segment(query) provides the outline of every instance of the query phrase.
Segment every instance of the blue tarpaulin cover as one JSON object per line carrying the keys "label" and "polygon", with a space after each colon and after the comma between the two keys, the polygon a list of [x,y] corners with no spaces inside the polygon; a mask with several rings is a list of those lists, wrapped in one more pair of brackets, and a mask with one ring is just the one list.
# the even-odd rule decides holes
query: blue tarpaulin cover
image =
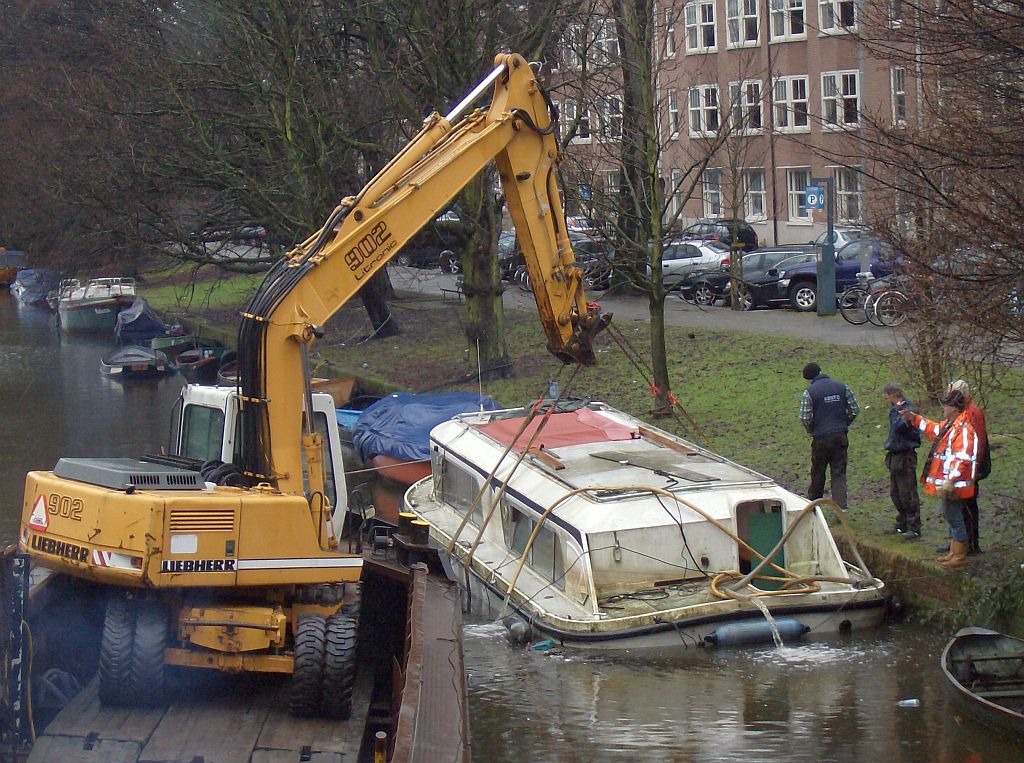
{"label": "blue tarpaulin cover", "polygon": [[119,344],[126,344],[147,345],[152,338],[165,335],[168,327],[142,297],[136,297],[131,306],[121,311],[117,316],[115,328],[115,335]]}
{"label": "blue tarpaulin cover", "polygon": [[489,397],[467,392],[448,393],[398,393],[382,398],[364,411],[356,421],[353,443],[361,458],[366,461],[376,455],[385,455],[405,461],[429,460],[429,434],[432,428],[459,414],[482,410],[496,410],[501,407]]}

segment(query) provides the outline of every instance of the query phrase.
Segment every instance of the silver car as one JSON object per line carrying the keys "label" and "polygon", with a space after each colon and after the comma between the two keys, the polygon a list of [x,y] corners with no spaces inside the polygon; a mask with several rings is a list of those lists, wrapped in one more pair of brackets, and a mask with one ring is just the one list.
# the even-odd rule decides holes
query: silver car
{"label": "silver car", "polygon": [[697,272],[728,269],[729,265],[730,248],[720,242],[712,240],[677,240],[665,242],[663,250],[662,265],[663,282],[666,288],[671,288]]}

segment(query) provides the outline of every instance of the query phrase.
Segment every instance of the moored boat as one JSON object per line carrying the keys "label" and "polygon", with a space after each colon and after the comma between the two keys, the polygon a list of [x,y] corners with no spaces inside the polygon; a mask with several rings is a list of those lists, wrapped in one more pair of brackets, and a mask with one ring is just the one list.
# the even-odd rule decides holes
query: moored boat
{"label": "moored boat", "polygon": [[116,316],[114,330],[115,338],[119,344],[149,345],[153,338],[166,336],[168,326],[164,322],[143,297],[136,296],[129,306],[120,311]]}
{"label": "moored boat", "polygon": [[130,345],[113,351],[102,356],[100,363],[101,372],[106,376],[129,377],[155,376],[175,370],[163,352],[146,347],[134,345]]}
{"label": "moored boat", "polygon": [[5,286],[9,286],[14,280],[19,270],[24,269],[27,265],[27,263],[24,252],[15,250],[0,250],[0,287]]}
{"label": "moored boat", "polygon": [[10,288],[20,303],[29,305],[46,306],[48,295],[57,288],[59,281],[57,274],[47,268],[36,268],[30,269],[26,268],[18,271]]}
{"label": "moored boat", "polygon": [[956,705],[975,720],[1019,739],[1024,739],[1024,640],[979,627],[967,627],[957,632],[944,648],[941,659],[941,665],[950,692]]}
{"label": "moored boat", "polygon": [[818,500],[810,504],[763,475],[601,403],[579,403],[542,416],[523,409],[460,415],[431,431],[432,477],[415,484],[405,495],[405,510],[429,522],[432,538],[450,550],[455,566],[469,568],[470,600],[492,615],[503,616],[515,635],[552,639],[568,646],[614,649],[656,649],[708,643],[742,643],[773,638],[764,610],[780,621],[781,636],[795,637],[805,632],[824,634],[878,625],[888,602],[884,583],[870,574],[857,554],[857,566],[842,560]]}
{"label": "moored boat", "polygon": [[117,316],[124,309],[131,305],[135,297],[135,283],[133,278],[98,278],[88,280],[83,284],[79,279],[66,279],[60,282],[56,298],[56,308],[61,329],[68,332],[83,332],[112,333],[115,327]]}
{"label": "moored boat", "polygon": [[212,383],[215,379],[222,362],[226,362],[234,359],[235,353],[222,346],[200,346],[185,350],[177,356],[175,363],[182,376],[190,383]]}

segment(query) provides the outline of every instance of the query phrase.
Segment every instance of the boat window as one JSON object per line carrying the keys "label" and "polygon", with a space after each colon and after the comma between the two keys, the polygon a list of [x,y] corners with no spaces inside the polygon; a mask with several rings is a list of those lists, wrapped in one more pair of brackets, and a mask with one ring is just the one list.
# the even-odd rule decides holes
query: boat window
{"label": "boat window", "polygon": [[197,405],[188,405],[184,411],[181,444],[181,455],[203,461],[220,458],[224,423],[224,414],[220,409]]}
{"label": "boat window", "polygon": [[[513,510],[512,515],[512,539],[511,546],[521,557],[526,550],[527,544],[533,529],[534,524],[533,520],[526,516],[521,512],[517,510]],[[526,554],[526,561],[529,563],[532,551]]]}
{"label": "boat window", "polygon": [[538,533],[533,545],[532,566],[541,576],[549,580],[555,580],[555,555],[558,543],[554,532],[546,527],[542,527]]}
{"label": "boat window", "polygon": [[[471,506],[480,489],[480,485],[474,475],[461,468],[450,459],[444,459],[441,466],[441,498],[443,502],[463,513]],[[482,499],[475,508],[472,519],[476,524],[482,524],[483,518]]]}
{"label": "boat window", "polygon": [[[324,486],[325,492],[332,507],[337,507],[337,500],[334,476],[334,467],[328,431],[328,423],[326,415],[322,412],[314,412],[313,420],[314,424],[314,431],[322,437],[324,465],[325,469]],[[309,487],[308,470],[304,448],[302,454],[302,463],[303,483],[305,491],[309,495]]]}

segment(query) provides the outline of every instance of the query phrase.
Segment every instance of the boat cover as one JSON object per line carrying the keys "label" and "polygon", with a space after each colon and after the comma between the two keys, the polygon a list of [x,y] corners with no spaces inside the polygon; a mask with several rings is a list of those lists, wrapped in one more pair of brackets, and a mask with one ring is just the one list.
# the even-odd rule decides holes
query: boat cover
{"label": "boat cover", "polygon": [[465,392],[446,393],[399,393],[387,396],[368,407],[358,418],[354,427],[353,443],[360,457],[368,463],[374,455],[386,455],[402,461],[416,461],[430,459],[429,436],[433,428],[459,414],[487,410],[497,410],[500,406],[488,396]]}
{"label": "boat cover", "polygon": [[59,284],[59,278],[55,272],[45,268],[19,270],[12,288],[17,287],[20,302],[27,304],[45,304],[48,293],[57,289]]}
{"label": "boat cover", "polygon": [[[512,449],[520,453],[528,447],[551,449],[574,445],[635,439],[638,435],[636,429],[614,421],[600,413],[587,408],[581,408],[576,411],[552,414],[546,421],[544,415],[538,415],[515,441]],[[512,443],[523,421],[523,417],[502,419],[479,425],[476,428],[506,446]],[[537,438],[532,437],[543,422],[543,428]]]}
{"label": "boat cover", "polygon": [[152,338],[165,335],[167,326],[150,306],[143,297],[136,296],[131,306],[121,311],[117,316],[115,328],[115,333],[118,343],[142,345],[147,344]]}

